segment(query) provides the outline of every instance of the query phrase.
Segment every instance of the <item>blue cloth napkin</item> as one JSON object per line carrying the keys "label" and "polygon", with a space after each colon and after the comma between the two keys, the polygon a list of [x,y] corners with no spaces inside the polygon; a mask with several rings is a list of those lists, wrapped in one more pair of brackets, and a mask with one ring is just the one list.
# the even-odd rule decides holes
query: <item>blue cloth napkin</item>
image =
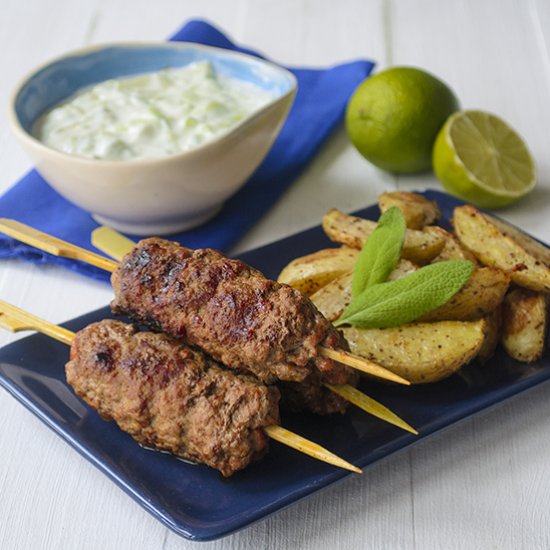
{"label": "blue cloth napkin", "polygon": [[[281,132],[264,161],[241,190],[227,201],[220,214],[203,226],[169,237],[193,248],[210,247],[225,250],[234,244],[276,201],[304,169],[342,119],[347,101],[355,88],[370,72],[374,65],[371,61],[360,60],[324,69],[290,68],[298,80],[298,90],[293,107]],[[90,243],[90,232],[98,226],[88,213],[68,202],[49,187],[36,171],[33,170],[24,176],[0,198],[0,216],[13,218],[82,247],[94,250]],[[108,280],[108,274],[97,268],[79,262],[51,256],[1,235],[0,240],[0,258],[20,258],[37,263],[55,263],[93,278]],[[257,52],[235,45],[219,30],[203,20],[190,20],[170,39],[176,41],[190,41],[260,56]]]}

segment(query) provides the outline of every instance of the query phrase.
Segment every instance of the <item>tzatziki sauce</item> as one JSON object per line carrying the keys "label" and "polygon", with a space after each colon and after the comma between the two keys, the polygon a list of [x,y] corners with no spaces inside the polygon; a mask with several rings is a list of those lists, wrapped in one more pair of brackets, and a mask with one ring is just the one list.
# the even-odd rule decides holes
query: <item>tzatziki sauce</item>
{"label": "tzatziki sauce", "polygon": [[274,94],[253,84],[219,74],[208,60],[192,63],[184,67],[105,81],[81,91],[44,114],[36,124],[33,133],[43,144],[65,153],[93,159],[121,160],[155,158],[179,153],[195,148],[224,134],[274,99]]}

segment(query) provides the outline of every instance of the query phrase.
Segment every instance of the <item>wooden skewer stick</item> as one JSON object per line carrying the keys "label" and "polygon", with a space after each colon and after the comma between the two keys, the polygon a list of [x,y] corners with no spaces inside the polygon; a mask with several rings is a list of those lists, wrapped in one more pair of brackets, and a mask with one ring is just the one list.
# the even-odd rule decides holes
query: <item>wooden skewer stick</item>
{"label": "wooden skewer stick", "polygon": [[[70,346],[74,337],[74,333],[62,327],[48,322],[0,299],[0,326],[12,332],[35,330]],[[280,426],[272,425],[264,428],[267,435],[271,438],[290,447],[319,460],[361,474],[362,470],[353,465],[319,445]]]}
{"label": "wooden skewer stick", "polygon": [[320,353],[322,356],[326,357],[365,373],[373,376],[406,385],[410,385],[409,381],[373,362],[365,358],[353,354],[343,350],[320,347]]}
{"label": "wooden skewer stick", "polygon": [[[320,352],[323,356],[331,359],[367,374],[405,385],[410,385],[409,381],[381,366],[365,358],[353,354],[343,350],[337,350],[320,346]],[[133,241],[108,227],[102,226],[93,231],[91,237],[91,241],[94,246],[109,256],[119,261],[130,252],[135,245]]]}
{"label": "wooden skewer stick", "polygon": [[418,431],[416,430],[386,407],[350,385],[339,385],[323,384],[328,388],[335,393],[369,413],[409,432],[418,435]]}
{"label": "wooden skewer stick", "polygon": [[[0,231],[30,245],[55,255],[76,259],[91,263],[108,271],[113,272],[118,263],[51,236],[14,220],[4,218],[0,218]],[[321,347],[321,353],[351,367],[375,376],[408,385],[411,383],[390,371],[366,359],[348,353],[341,350],[337,350]],[[100,250],[109,255],[113,249],[112,256],[121,259],[135,246],[134,242],[108,227],[100,227],[92,232],[92,243]],[[371,415],[371,406],[366,407],[364,401],[357,400],[353,403]],[[380,410],[377,417],[385,419]],[[395,424],[392,418],[387,420],[391,423]]]}
{"label": "wooden skewer stick", "polygon": [[268,436],[279,442],[317,459],[345,469],[351,470],[356,473],[362,473],[362,470],[352,465],[346,461],[335,455],[321,446],[305,438],[278,425],[274,425],[263,428]]}
{"label": "wooden skewer stick", "polygon": [[92,231],[91,236],[91,242],[96,248],[119,262],[135,247],[136,243],[118,232],[106,226],[101,226]]}
{"label": "wooden skewer stick", "polygon": [[62,327],[46,321],[0,299],[0,324],[3,328],[12,332],[29,331],[36,331],[59,341],[70,346],[75,334],[71,331]]}
{"label": "wooden skewer stick", "polygon": [[79,260],[111,272],[115,270],[118,263],[110,259],[54,237],[15,220],[6,218],[0,218],[0,231],[22,242],[56,256]]}

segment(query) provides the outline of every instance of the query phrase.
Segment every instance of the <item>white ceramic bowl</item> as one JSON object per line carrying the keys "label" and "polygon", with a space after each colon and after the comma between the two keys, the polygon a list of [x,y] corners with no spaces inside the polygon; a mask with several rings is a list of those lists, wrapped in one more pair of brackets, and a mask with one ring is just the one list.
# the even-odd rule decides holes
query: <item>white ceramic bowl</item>
{"label": "white ceramic bowl", "polygon": [[[97,221],[120,231],[140,235],[168,234],[198,225],[216,214],[225,200],[241,187],[266,155],[278,134],[291,106],[296,90],[296,80],[291,73],[273,64],[248,55],[190,43],[165,42],[152,44],[140,43],[104,45],[75,51],[38,68],[22,81],[13,95],[10,107],[10,121],[16,135],[46,181],[64,197],[92,214]],[[46,146],[31,135],[33,125],[42,113],[81,89],[107,79],[160,70],[167,67],[180,67],[199,60],[210,60],[220,74],[250,82],[274,93],[276,99],[222,136],[187,152],[154,159],[119,161],[94,160],[66,154]]]}

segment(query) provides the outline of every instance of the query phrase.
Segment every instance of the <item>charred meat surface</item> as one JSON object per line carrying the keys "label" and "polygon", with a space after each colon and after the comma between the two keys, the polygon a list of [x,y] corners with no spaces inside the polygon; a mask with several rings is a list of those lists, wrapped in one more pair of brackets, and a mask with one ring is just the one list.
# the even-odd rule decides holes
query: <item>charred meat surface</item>
{"label": "charred meat surface", "polygon": [[[324,415],[338,413],[342,414],[345,413],[349,404],[345,399],[334,393],[320,383],[314,373],[302,382],[280,382],[278,386],[281,392],[281,410],[292,412],[300,412],[305,411],[320,415]],[[356,382],[354,378],[353,382],[354,386]]]}
{"label": "charred meat surface", "polygon": [[231,259],[212,249],[191,250],[161,238],[143,239],[123,260],[111,278],[115,296],[112,306],[114,312],[128,315],[134,319],[200,348],[220,362],[232,368],[252,373],[265,383],[272,383],[279,380],[301,382],[312,373],[319,373],[321,380],[335,384],[345,384],[356,379],[349,368],[319,355],[319,346],[347,349],[345,341],[338,331],[320,313],[309,299],[293,288],[268,279],[242,261]]}
{"label": "charred meat surface", "polygon": [[66,365],[67,380],[78,394],[105,419],[112,419],[142,445],[167,451],[179,457],[209,465],[228,477],[262,456],[267,451],[268,439],[263,428],[279,422],[278,402],[280,395],[276,387],[267,387],[251,376],[228,371],[200,352],[195,351],[164,335],[147,332],[138,332],[130,325],[110,319],[89,326],[77,333],[72,345],[70,361]]}

